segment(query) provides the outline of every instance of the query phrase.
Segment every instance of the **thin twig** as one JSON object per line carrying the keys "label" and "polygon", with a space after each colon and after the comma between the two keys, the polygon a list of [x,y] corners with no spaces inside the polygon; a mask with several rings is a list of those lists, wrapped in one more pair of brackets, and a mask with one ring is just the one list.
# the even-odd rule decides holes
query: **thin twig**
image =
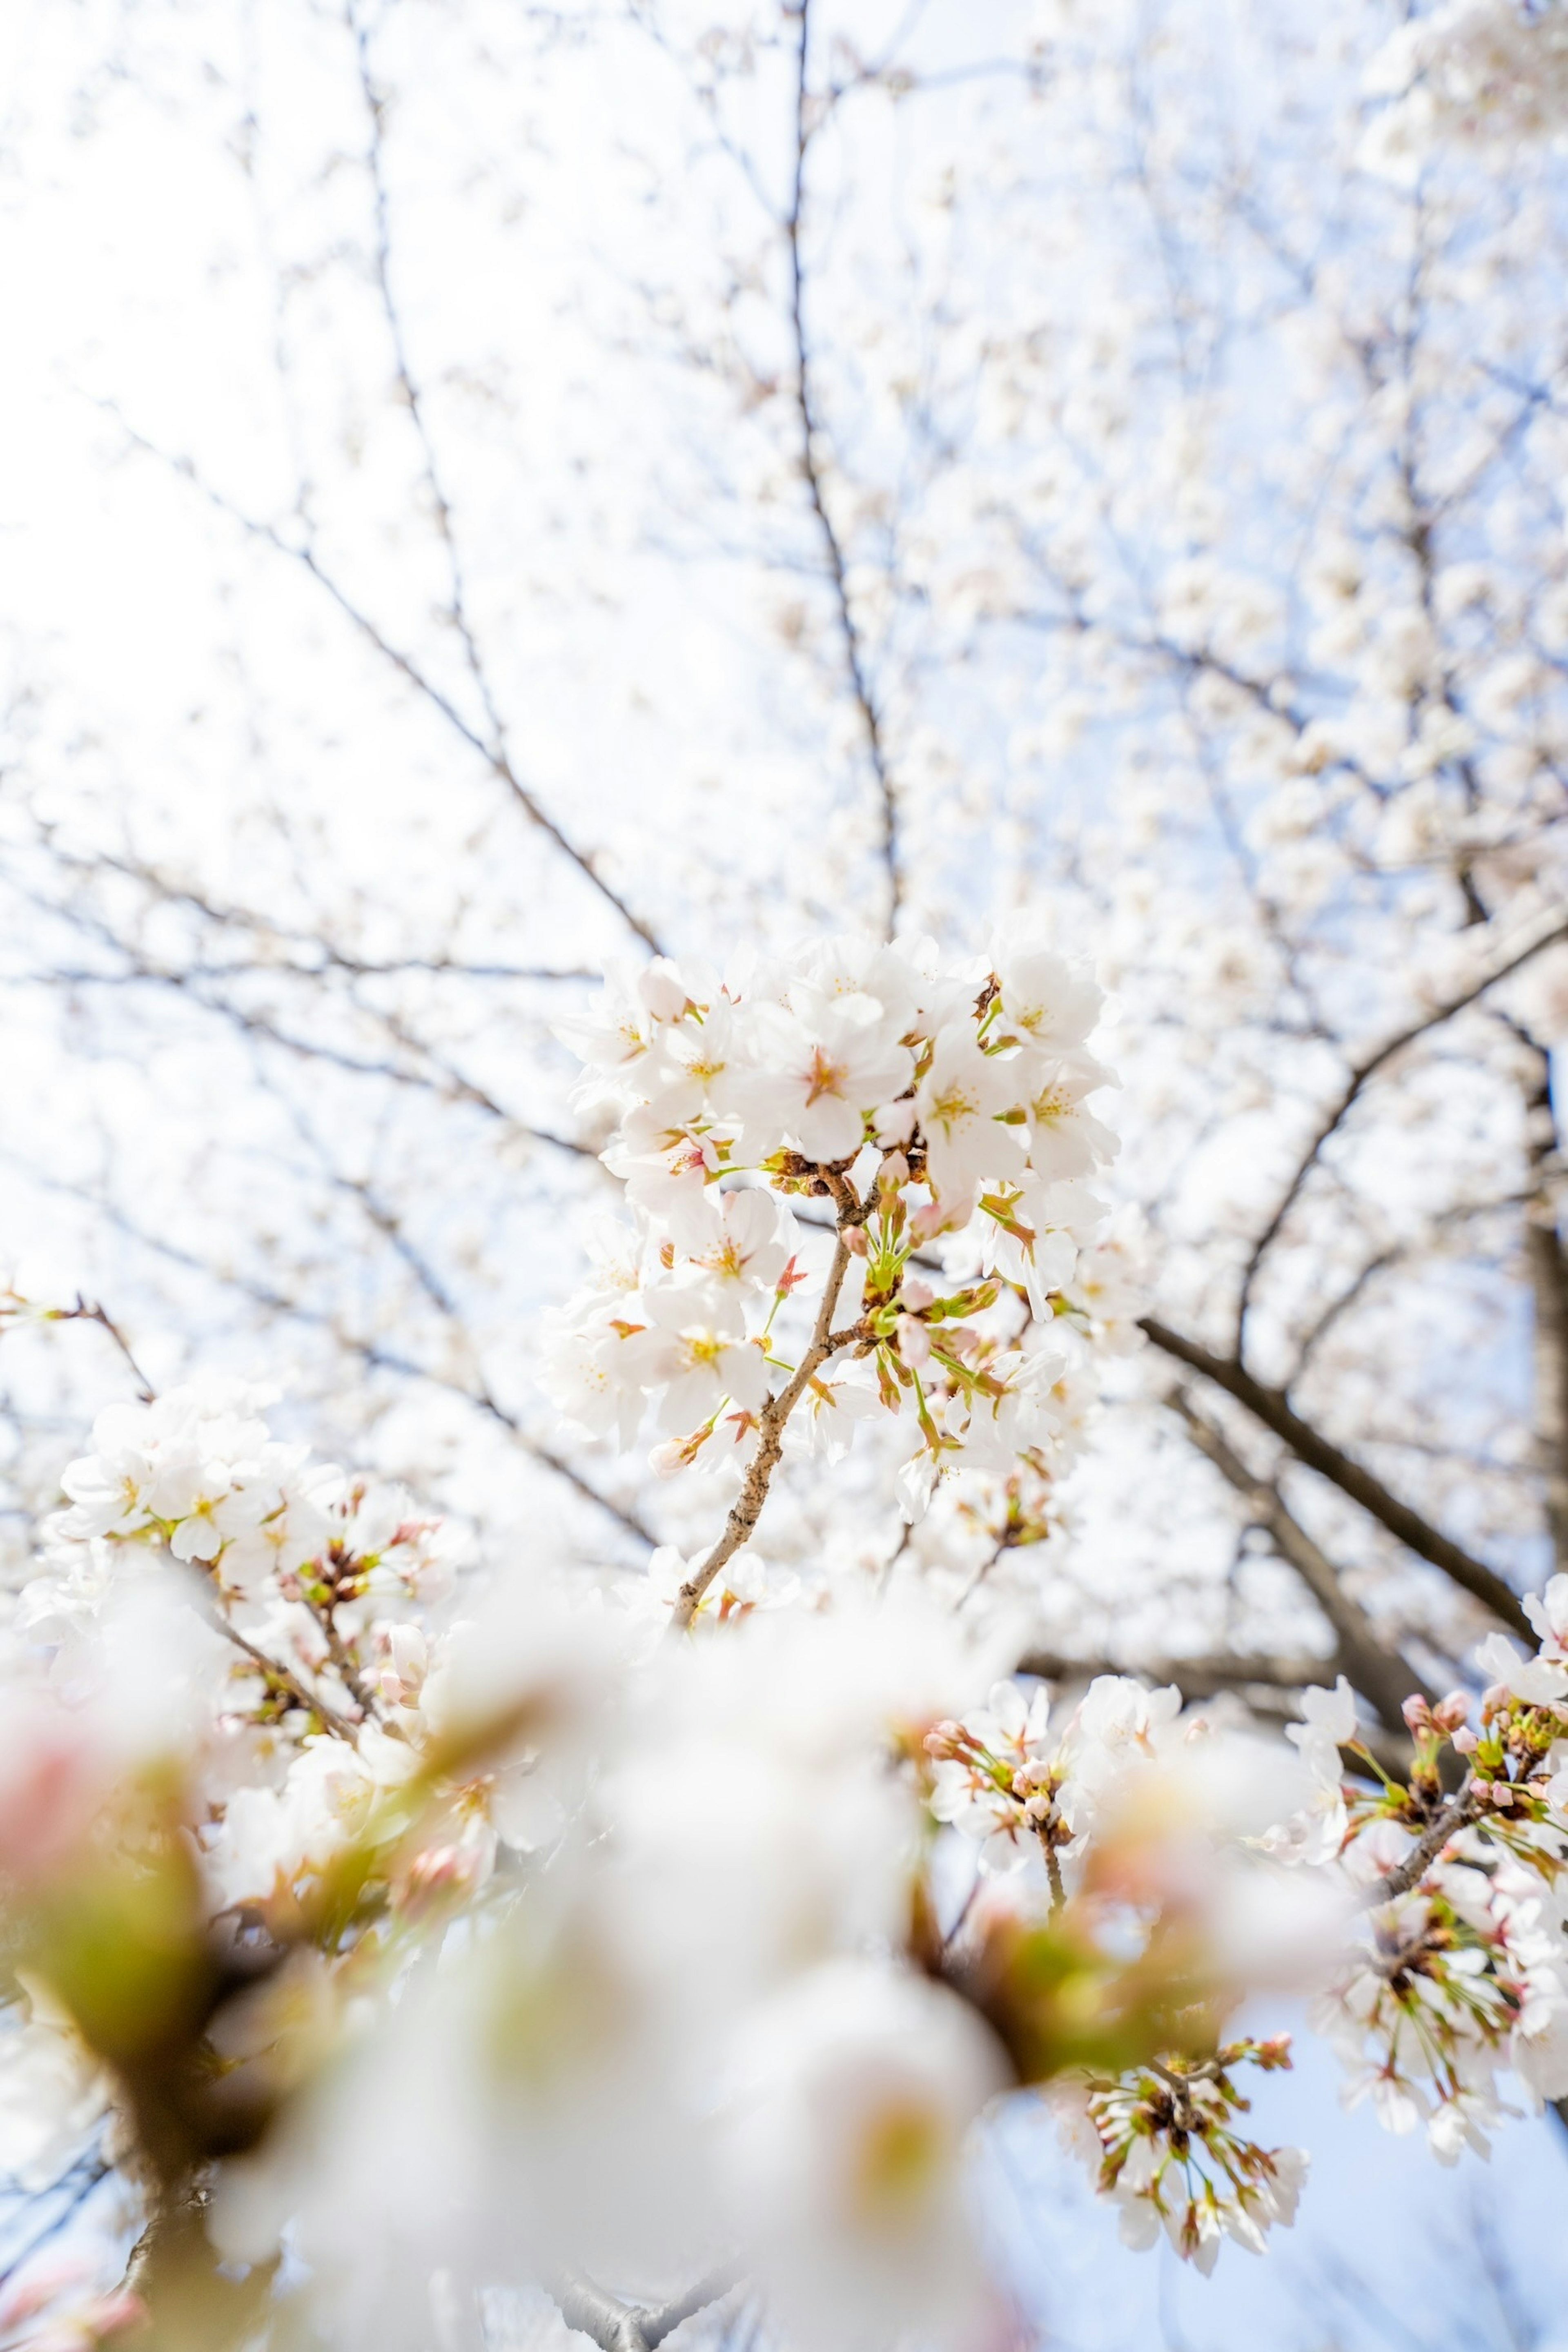
{"label": "thin twig", "polygon": [[357,1738],[357,1728],[310,1689],[292,1670],[250,1642],[221,1612],[215,1612],[212,1621],[222,1633],[271,1679],[289,1691],[298,1702],[326,1723],[338,1737],[353,1746]]}
{"label": "thin twig", "polygon": [[210,505],[248,536],[300,565],[321,590],[375,650],[405,681],[483,760],[534,825],[546,835],[653,953],[664,952],[657,934],[598,872],[593,853],[579,849],[520,778],[504,746],[487,740],[408,653],[395,646],[320,561],[311,544],[292,542],[275,525],[256,520],[202,478],[189,459],[173,458],[129,424],[110,403],[105,404],[132,444],[191,482]]}
{"label": "thin twig", "polygon": [[1246,1323],[1255,1283],[1264,1260],[1321,1153],[1373,1077],[1394,1057],[1431,1031],[1447,1023],[1548,947],[1568,938],[1568,918],[1558,908],[1549,910],[1511,942],[1499,943],[1481,975],[1448,1001],[1392,1036],[1352,1068],[1341,1092],[1321,1123],[1268,1221],[1254,1243],[1242,1277],[1237,1315],[1237,1356],[1244,1356]]}
{"label": "thin twig", "polygon": [[764,1407],[759,1418],[758,1443],[739,1496],[731,1511],[722,1534],[707,1558],[679,1590],[671,1622],[676,1630],[688,1627],[713,1578],[752,1533],[766,1499],[772,1476],[780,1458],[784,1426],[816,1372],[843,1339],[831,1332],[832,1317],[851,1255],[840,1229],[811,1341],[790,1383]]}
{"label": "thin twig", "polygon": [[784,226],[788,247],[791,277],[790,317],[795,350],[801,471],[824,543],[851,690],[862,721],[869,759],[880,798],[881,855],[888,877],[889,904],[887,935],[891,938],[900,914],[903,889],[897,794],[888,757],[881,713],[868,677],[863,641],[850,599],[843,547],[826,499],[818,452],[822,431],[812,384],[810,345],[805,320],[805,276],[802,247],[807,159],[814,132],[809,80],[810,0],[795,0],[798,34],[795,88],[795,163],[790,206]]}
{"label": "thin twig", "polygon": [[1454,1834],[1471,1819],[1476,1806],[1471,1779],[1467,1775],[1464,1784],[1425,1831],[1404,1859],[1363,1891],[1357,1907],[1373,1910],[1398,1898],[1415,1885]]}
{"label": "thin twig", "polygon": [[87,1301],[79,1291],[74,1307],[50,1310],[47,1319],[58,1322],[89,1322],[100,1328],[110,1339],[136,1381],[140,1402],[146,1403],[154,1402],[156,1392],[136,1359],[122,1333],[100,1303]]}

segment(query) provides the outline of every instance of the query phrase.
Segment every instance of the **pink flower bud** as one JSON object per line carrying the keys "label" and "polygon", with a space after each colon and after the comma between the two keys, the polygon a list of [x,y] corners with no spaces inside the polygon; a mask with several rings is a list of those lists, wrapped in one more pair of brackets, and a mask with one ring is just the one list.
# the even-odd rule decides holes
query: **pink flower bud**
{"label": "pink flower bud", "polygon": [[1457,1690],[1446,1696],[1431,1713],[1434,1726],[1442,1732],[1454,1734],[1468,1721],[1470,1702],[1468,1694]]}
{"label": "pink flower bud", "polygon": [[879,1171],[877,1179],[879,1190],[885,1195],[894,1193],[910,1181],[909,1162],[901,1150],[895,1150],[889,1153]]}
{"label": "pink flower bud", "polygon": [[1471,1755],[1478,1749],[1479,1743],[1478,1735],[1467,1726],[1456,1731],[1453,1736],[1452,1744],[1457,1751],[1463,1755]]}
{"label": "pink flower bud", "polygon": [[415,1857],[405,1876],[403,1888],[405,1907],[415,1912],[442,1898],[470,1892],[480,1872],[481,1856],[476,1848],[448,1844],[426,1849]]}
{"label": "pink flower bud", "polygon": [[1426,1699],[1418,1695],[1413,1695],[1403,1703],[1401,1712],[1406,1726],[1413,1735],[1418,1736],[1431,1728],[1432,1720],[1430,1709]]}
{"label": "pink flower bud", "polygon": [[847,1250],[852,1256],[865,1258],[868,1249],[867,1238],[863,1226],[852,1225],[844,1229],[841,1237]]}
{"label": "pink flower bud", "polygon": [[907,1313],[915,1314],[929,1307],[932,1302],[935,1293],[929,1285],[916,1277],[906,1277],[900,1291],[899,1303]]}

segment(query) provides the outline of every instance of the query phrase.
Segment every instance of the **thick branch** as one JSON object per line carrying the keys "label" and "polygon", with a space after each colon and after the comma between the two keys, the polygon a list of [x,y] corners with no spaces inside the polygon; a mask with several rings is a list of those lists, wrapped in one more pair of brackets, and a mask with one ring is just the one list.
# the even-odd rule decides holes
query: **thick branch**
{"label": "thick branch", "polygon": [[1340,1572],[1289,1510],[1274,1485],[1258,1476],[1216,1428],[1178,1391],[1169,1401],[1185,1424],[1194,1442],[1247,1504],[1257,1524],[1265,1528],[1281,1555],[1301,1578],[1337,1635],[1344,1672],[1393,1732],[1404,1730],[1403,1702],[1415,1692],[1434,1703],[1439,1695],[1381,1640],[1372,1620],[1344,1589]]}
{"label": "thick branch", "polygon": [[1408,1548],[1441,1570],[1454,1582],[1481,1602],[1502,1623],[1531,1641],[1536,1639],[1518,1597],[1500,1575],[1437,1529],[1395,1496],[1373,1475],[1331,1443],[1295,1412],[1284,1393],[1259,1381],[1234,1359],[1222,1357],[1149,1317],[1139,1327],[1160,1349],[1205,1376],[1242,1404],[1287,1444],[1300,1461],[1333,1484]]}
{"label": "thick branch", "polygon": [[1538,1466],[1543,1481],[1545,1513],[1557,1570],[1568,1570],[1568,1268],[1558,1233],[1550,1174],[1557,1145],[1549,1056],[1530,1039],[1522,1039],[1531,1050],[1532,1066],[1525,1097],[1526,1154],[1530,1197],[1525,1215],[1524,1251],[1532,1299],[1533,1413]]}
{"label": "thick branch", "polygon": [[1201,1700],[1251,1685],[1289,1693],[1331,1682],[1343,1663],[1338,1658],[1304,1654],[1216,1653],[1139,1660],[1136,1666],[1106,1659],[1085,1659],[1037,1649],[1019,1659],[1016,1672],[1055,1683],[1079,1683],[1100,1676],[1132,1673],[1156,1685],[1175,1685],[1185,1699]]}

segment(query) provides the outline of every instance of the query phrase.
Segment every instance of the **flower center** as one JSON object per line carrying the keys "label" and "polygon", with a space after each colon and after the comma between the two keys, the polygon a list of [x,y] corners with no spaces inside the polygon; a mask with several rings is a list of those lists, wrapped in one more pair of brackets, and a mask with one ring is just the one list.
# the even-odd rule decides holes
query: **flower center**
{"label": "flower center", "polygon": [[813,1048],[809,1065],[806,1103],[808,1107],[825,1095],[840,1096],[847,1075],[846,1065],[833,1061],[820,1045]]}
{"label": "flower center", "polygon": [[976,1103],[961,1087],[954,1086],[933,1100],[931,1114],[932,1120],[949,1131],[954,1127],[977,1115]]}

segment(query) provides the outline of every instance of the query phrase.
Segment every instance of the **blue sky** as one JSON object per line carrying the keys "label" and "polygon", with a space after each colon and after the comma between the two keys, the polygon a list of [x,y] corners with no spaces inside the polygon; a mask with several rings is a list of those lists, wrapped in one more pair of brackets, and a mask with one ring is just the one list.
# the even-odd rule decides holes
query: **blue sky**
{"label": "blue sky", "polygon": [[[1047,2343],[1071,2352],[1368,2352],[1376,2346],[1400,2352],[1568,2352],[1568,2132],[1552,2117],[1517,2122],[1499,2134],[1489,2165],[1469,2155],[1449,2171],[1431,2158],[1422,2138],[1398,2139],[1382,2131],[1365,2107],[1347,2116],[1339,2106],[1340,2072],[1330,2052],[1301,2032],[1293,2074],[1259,2080],[1254,2113],[1264,2144],[1293,2141],[1312,2152],[1312,2173],[1294,2231],[1278,2233],[1263,2261],[1227,2244],[1210,2280],[1180,2264],[1168,2250],[1133,2254],[1119,2245],[1115,2211],[1091,2196],[1080,2167],[1058,2149],[1054,2128],[1020,2102],[1002,2129],[985,2168],[986,2194],[1021,2304]],[[1514,2333],[1487,2276],[1486,2248],[1490,2240],[1517,2302]]]}

